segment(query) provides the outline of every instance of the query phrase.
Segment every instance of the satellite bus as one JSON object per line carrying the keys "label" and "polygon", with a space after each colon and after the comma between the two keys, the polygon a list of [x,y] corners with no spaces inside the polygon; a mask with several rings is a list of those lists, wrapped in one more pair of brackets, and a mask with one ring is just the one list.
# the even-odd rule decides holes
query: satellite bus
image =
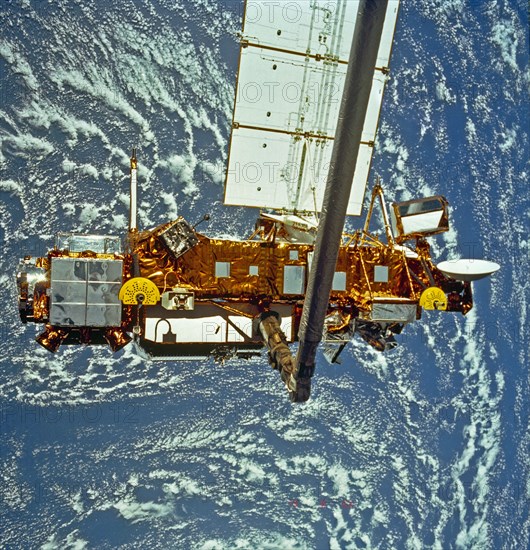
{"label": "satellite bus", "polygon": [[[211,357],[218,361],[260,355],[265,346],[272,367],[278,370],[293,402],[308,400],[318,346],[322,342],[327,360],[337,363],[346,344],[356,335],[381,352],[392,348],[405,326],[420,319],[424,310],[467,313],[473,307],[472,282],[499,269],[497,263],[475,260],[433,263],[427,238],[449,230],[448,201],[439,195],[387,205],[378,179],[373,186],[363,228],[351,234],[344,232],[345,216],[362,216],[399,6],[399,1],[362,0],[358,2],[318,0],[277,4],[256,0],[245,5],[224,199],[225,204],[260,208],[258,219],[247,240],[231,240],[204,235],[182,217],[149,230],[137,227],[138,161],[134,149],[130,164],[130,225],[126,236],[60,233],[53,248],[42,258],[23,257],[17,272],[19,314],[23,323],[32,322],[44,326],[36,341],[52,353],[64,345],[108,345],[114,353],[130,343],[145,360],[200,360]],[[369,231],[375,209],[381,210],[385,235]]]}

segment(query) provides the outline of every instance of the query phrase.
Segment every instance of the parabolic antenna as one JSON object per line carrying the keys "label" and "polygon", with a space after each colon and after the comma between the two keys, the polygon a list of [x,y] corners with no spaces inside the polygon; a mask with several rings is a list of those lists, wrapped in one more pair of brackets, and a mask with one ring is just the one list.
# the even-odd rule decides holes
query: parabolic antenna
{"label": "parabolic antenna", "polygon": [[490,275],[500,269],[500,265],[494,262],[484,260],[470,259],[460,259],[456,260],[444,261],[437,265],[438,269],[447,276],[460,281],[473,281],[481,279]]}

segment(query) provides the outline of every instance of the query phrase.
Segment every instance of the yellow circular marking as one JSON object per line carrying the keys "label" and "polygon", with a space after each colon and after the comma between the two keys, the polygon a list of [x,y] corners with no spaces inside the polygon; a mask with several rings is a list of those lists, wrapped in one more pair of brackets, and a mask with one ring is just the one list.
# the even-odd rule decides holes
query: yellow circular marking
{"label": "yellow circular marking", "polygon": [[443,290],[437,287],[430,287],[423,291],[420,297],[420,306],[427,310],[447,310],[447,298]]}
{"label": "yellow circular marking", "polygon": [[135,277],[126,282],[121,288],[119,294],[119,299],[126,305],[134,305],[139,303],[138,298],[143,295],[143,301],[140,300],[143,305],[155,305],[160,299],[160,293],[156,285],[149,279],[141,277]]}

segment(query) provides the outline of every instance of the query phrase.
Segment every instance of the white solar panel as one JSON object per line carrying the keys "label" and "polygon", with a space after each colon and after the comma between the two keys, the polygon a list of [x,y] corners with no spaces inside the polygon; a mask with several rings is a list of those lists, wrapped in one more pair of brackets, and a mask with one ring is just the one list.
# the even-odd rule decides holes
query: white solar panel
{"label": "white solar panel", "polygon": [[298,0],[286,2],[273,2],[269,0],[246,0],[243,28],[243,35],[248,41],[262,45],[305,54],[307,50],[312,55],[332,54],[347,62],[358,6],[358,0]]}
{"label": "white solar panel", "polygon": [[[225,189],[225,204],[303,211],[320,211],[337,123],[355,22],[359,3],[355,0],[301,0],[284,3],[259,0],[246,3],[233,124]],[[349,215],[360,215],[369,170],[386,76],[376,68],[348,210]],[[388,67],[399,1],[390,0],[377,61],[378,69]]]}

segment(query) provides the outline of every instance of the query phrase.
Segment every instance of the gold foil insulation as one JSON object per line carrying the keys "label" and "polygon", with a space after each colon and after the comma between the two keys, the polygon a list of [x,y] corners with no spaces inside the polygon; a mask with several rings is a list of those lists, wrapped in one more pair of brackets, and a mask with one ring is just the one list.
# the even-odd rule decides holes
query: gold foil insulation
{"label": "gold foil insulation", "polygon": [[[154,232],[138,240],[136,251],[138,257],[141,276],[153,281],[162,292],[174,286],[185,286],[196,292],[196,299],[217,297],[225,299],[247,301],[263,295],[271,300],[294,302],[303,298],[303,295],[284,294],[284,268],[291,265],[302,266],[309,270],[309,255],[313,249],[312,245],[298,245],[293,243],[260,241],[232,241],[208,238],[199,234],[199,243],[178,259],[174,259],[170,251],[158,240]],[[402,249],[372,239],[370,244],[358,242],[348,246],[341,246],[335,271],[345,273],[346,281],[345,290],[333,290],[331,296],[333,302],[354,303],[360,310],[368,310],[373,299],[379,297],[398,297],[418,301],[423,289],[423,283],[429,285],[429,277],[420,261],[407,258]],[[228,276],[216,277],[216,262],[227,262],[230,266]],[[387,268],[387,281],[381,281],[375,277],[376,266]],[[257,268],[257,275],[251,274],[251,267]],[[429,267],[436,271],[431,262]]]}

